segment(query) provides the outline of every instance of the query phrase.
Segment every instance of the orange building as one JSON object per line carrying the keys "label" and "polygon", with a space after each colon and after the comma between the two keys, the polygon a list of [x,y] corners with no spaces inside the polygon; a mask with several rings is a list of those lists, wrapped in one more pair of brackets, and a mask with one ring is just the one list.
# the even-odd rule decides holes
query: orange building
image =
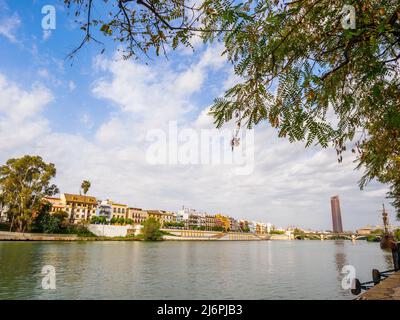
{"label": "orange building", "polygon": [[223,227],[225,231],[229,231],[231,223],[230,218],[229,216],[224,216],[220,214],[217,214],[215,215],[216,225],[219,226]]}

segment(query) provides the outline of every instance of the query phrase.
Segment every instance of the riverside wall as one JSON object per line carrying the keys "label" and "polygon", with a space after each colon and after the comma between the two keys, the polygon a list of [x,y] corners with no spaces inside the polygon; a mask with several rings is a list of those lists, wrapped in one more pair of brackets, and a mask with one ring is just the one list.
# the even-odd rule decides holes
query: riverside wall
{"label": "riverside wall", "polygon": [[77,235],[69,234],[68,235],[62,234],[48,234],[28,233],[10,232],[0,231],[0,241],[73,241],[78,239]]}

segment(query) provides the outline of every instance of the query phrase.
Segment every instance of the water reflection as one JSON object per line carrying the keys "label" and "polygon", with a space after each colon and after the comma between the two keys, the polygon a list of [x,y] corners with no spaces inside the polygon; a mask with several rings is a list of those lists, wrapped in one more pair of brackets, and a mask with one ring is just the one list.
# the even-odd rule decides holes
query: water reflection
{"label": "water reflection", "polygon": [[[30,242],[0,242],[0,299],[156,299],[351,299],[352,296],[341,288],[342,268],[348,264],[355,266],[360,279],[369,278],[372,266],[381,270],[389,269],[391,264],[391,256],[381,251],[378,246],[362,241],[353,242],[349,241],[338,240],[332,241],[202,242],[77,242],[72,243]],[[42,280],[41,269],[45,265],[53,265],[56,269],[57,289],[53,291],[43,290],[40,285]]]}

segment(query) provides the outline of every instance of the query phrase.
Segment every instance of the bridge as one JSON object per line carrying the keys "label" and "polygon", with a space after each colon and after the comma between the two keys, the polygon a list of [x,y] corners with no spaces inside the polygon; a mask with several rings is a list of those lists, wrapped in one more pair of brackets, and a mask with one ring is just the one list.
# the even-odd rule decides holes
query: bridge
{"label": "bridge", "polygon": [[[293,238],[295,239],[299,239],[304,235],[305,238],[314,238],[318,237],[322,240],[328,240],[333,238],[342,239],[353,240],[351,241],[359,240],[363,240],[367,239],[368,235],[363,234],[349,233],[305,233],[302,235],[296,235],[296,237],[293,233]],[[378,239],[376,240],[381,240],[381,236],[377,235],[373,235]]]}

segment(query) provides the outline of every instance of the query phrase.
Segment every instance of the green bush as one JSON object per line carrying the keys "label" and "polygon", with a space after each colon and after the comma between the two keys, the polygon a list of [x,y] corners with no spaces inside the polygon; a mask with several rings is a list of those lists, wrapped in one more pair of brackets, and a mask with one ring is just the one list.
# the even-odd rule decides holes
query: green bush
{"label": "green bush", "polygon": [[398,230],[397,228],[394,232],[394,237],[396,241],[400,241],[400,227]]}
{"label": "green bush", "polygon": [[162,238],[162,234],[160,231],[161,224],[155,219],[153,218],[148,218],[143,224],[143,236],[144,240],[154,241],[163,239]]}
{"label": "green bush", "polygon": [[366,239],[368,242],[379,242],[381,238],[377,236],[373,235],[368,235]]}
{"label": "green bush", "polygon": [[374,229],[376,230],[372,230],[371,233],[373,235],[382,235],[384,234],[384,230],[380,229]]}
{"label": "green bush", "polygon": [[75,234],[80,237],[95,237],[96,235],[89,231],[86,227],[82,225],[77,225],[71,224],[67,226],[63,233],[68,234]]}
{"label": "green bush", "polygon": [[166,222],[165,224],[164,222],[164,227],[167,228],[176,228],[174,227],[184,228],[185,226],[184,222]]}
{"label": "green bush", "polygon": [[30,228],[32,232],[47,233],[51,234],[54,233],[63,233],[63,230],[66,228],[68,215],[65,211],[61,211],[50,213],[51,205],[46,203],[41,207]]}
{"label": "green bush", "polygon": [[272,230],[271,229],[270,234],[279,234],[277,235],[285,234],[285,231],[279,230]]}

